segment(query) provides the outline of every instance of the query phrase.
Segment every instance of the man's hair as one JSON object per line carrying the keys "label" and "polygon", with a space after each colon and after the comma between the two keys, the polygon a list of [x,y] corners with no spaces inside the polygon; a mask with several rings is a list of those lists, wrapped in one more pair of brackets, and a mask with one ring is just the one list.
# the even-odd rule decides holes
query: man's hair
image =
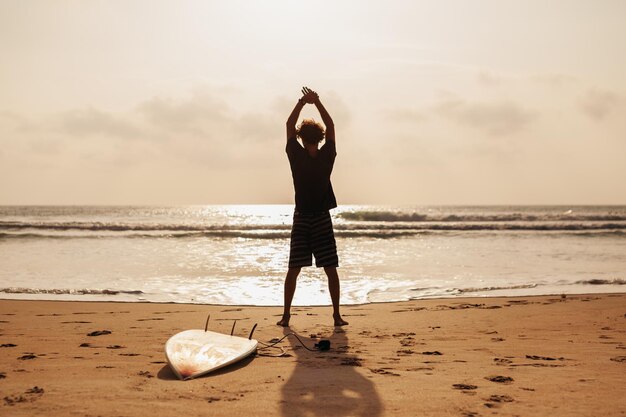
{"label": "man's hair", "polygon": [[304,143],[313,144],[317,144],[323,140],[325,133],[324,129],[321,124],[317,123],[312,119],[305,119],[297,128],[296,135],[302,139]]}

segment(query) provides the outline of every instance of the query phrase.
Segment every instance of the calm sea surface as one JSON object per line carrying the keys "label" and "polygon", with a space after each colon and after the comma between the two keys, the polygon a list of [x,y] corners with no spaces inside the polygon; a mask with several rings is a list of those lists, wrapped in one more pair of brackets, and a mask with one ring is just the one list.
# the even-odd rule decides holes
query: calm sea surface
{"label": "calm sea surface", "polygon": [[[265,205],[231,206],[148,207],[78,206],[0,206],[0,298],[143,301],[265,305],[281,305],[283,295],[282,286],[287,264],[293,206]],[[414,207],[342,206],[332,211],[339,252],[343,304],[458,296],[518,295],[602,292],[624,292],[626,288],[626,206],[436,206]],[[324,305],[330,302],[323,271],[306,267],[299,278],[294,305]]]}

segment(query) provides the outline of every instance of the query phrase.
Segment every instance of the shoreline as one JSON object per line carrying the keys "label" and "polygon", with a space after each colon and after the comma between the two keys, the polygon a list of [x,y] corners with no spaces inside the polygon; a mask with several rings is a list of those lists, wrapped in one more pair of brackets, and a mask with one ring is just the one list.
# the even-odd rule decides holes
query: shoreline
{"label": "shoreline", "polygon": [[[291,327],[310,347],[320,339],[330,339],[332,346],[329,352],[306,352],[292,336],[280,343],[289,356],[269,358],[264,352],[210,375],[190,381],[178,381],[165,362],[163,347],[169,337],[182,330],[204,327],[207,314],[211,314],[210,330],[229,334],[234,320],[238,320],[235,334],[247,335],[254,324],[259,323],[253,338],[266,342],[286,332],[274,324],[281,314],[282,307],[112,301],[0,300],[0,412],[16,416],[35,415],[114,415],[137,416],[151,414],[286,416],[319,415],[378,416],[387,415],[546,415],[625,415],[626,401],[623,396],[626,361],[626,293],[579,294],[496,297],[456,297],[342,306],[342,314],[351,324],[342,328],[333,327],[330,306],[293,306]],[[91,338],[87,333],[106,329],[112,333]]]}
{"label": "shoreline", "polygon": [[[26,298],[35,294],[31,293],[8,293],[14,295],[24,295],[25,298],[0,296],[0,302],[5,301],[61,302],[98,303],[145,304],[165,304],[179,305],[202,306],[241,307],[252,307],[273,308],[282,307],[282,305],[274,304],[227,304],[199,302],[195,303],[191,302],[135,300],[77,299],[70,299],[70,297],[89,297],[90,295],[78,294],[59,294],[59,298]],[[341,306],[350,307],[407,302],[416,302],[430,300],[450,300],[473,299],[510,298],[547,297],[557,297],[565,295],[566,297],[600,295],[626,294],[626,287],[623,291],[600,291],[596,292],[592,291],[582,292],[560,292],[535,294],[531,293],[504,295],[500,294],[466,295],[464,292],[458,295],[440,296],[426,296],[419,298],[413,298],[401,300],[377,301],[371,301],[363,303],[345,304]],[[330,301],[328,304],[311,304],[293,305],[293,307],[331,307]],[[617,283],[611,285],[620,286],[624,285],[623,279],[615,279]],[[41,293],[43,297],[49,296],[50,294]],[[600,287],[600,285],[590,284],[589,285]],[[102,295],[91,295],[94,297],[99,297]],[[495,291],[501,291],[501,289],[496,289]],[[67,299],[61,297],[68,297]]]}

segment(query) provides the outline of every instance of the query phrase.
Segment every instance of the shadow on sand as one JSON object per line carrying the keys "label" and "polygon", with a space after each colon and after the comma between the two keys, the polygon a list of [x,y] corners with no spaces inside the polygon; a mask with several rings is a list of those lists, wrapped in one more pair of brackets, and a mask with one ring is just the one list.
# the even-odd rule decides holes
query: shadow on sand
{"label": "shadow on sand", "polygon": [[[292,336],[287,338],[291,345],[293,354],[297,356],[296,367],[292,374],[282,388],[281,412],[284,417],[309,416],[365,416],[372,417],[381,415],[382,409],[380,399],[372,382],[357,371],[360,365],[360,359],[348,350],[348,331],[341,328],[335,328],[331,337],[331,350],[324,352],[311,352],[300,347],[300,343]],[[285,328],[284,334],[294,332],[304,341],[309,339],[300,335],[292,328]]]}

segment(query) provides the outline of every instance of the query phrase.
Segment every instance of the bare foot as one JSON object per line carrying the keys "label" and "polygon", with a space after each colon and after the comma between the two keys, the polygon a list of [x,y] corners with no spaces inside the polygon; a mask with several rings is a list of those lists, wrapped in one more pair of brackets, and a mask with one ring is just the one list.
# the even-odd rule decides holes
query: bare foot
{"label": "bare foot", "polygon": [[276,324],[283,327],[289,327],[289,324],[290,316],[284,316],[283,314],[283,318],[279,321]]}
{"label": "bare foot", "polygon": [[340,315],[333,315],[334,319],[334,326],[344,326],[349,324],[348,322],[342,319]]}

